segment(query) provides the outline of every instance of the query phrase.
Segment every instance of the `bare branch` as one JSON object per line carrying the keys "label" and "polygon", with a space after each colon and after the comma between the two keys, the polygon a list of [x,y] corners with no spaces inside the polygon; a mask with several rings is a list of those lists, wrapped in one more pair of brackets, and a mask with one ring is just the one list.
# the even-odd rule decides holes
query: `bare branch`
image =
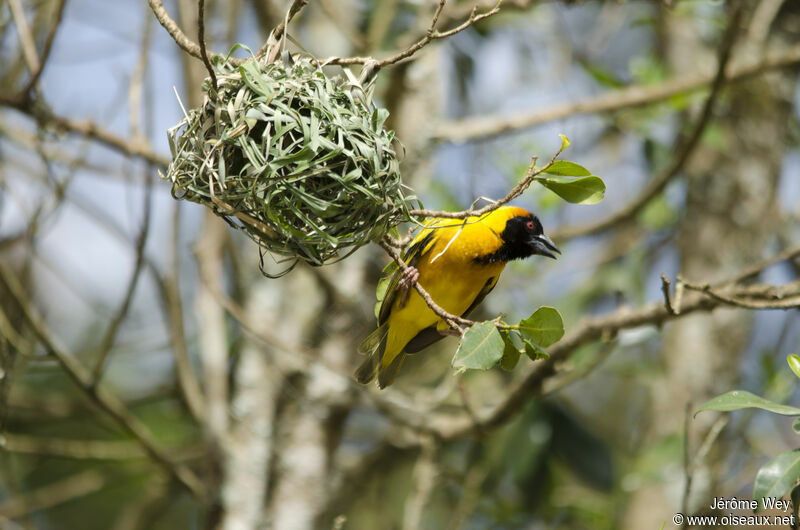
{"label": "bare branch", "polygon": [[795,246],[787,249],[779,253],[772,257],[744,269],[735,275],[713,285],[719,287],[742,282],[747,280],[757,275],[767,268],[778,263],[785,261],[791,261],[800,256],[800,246]]}
{"label": "bare branch", "polygon": [[[784,292],[771,286],[763,286],[764,292],[747,292],[739,294],[731,290],[721,291],[714,288],[709,283],[695,283],[687,281],[679,276],[677,280],[688,289],[700,292],[723,304],[748,309],[788,309],[800,307],[800,294],[794,294],[790,291],[788,295]],[[749,299],[754,296],[759,299]]]}
{"label": "bare branch", "polygon": [[[30,97],[30,92],[37,83],[43,72],[49,57],[56,34],[61,25],[64,9],[66,4],[66,0],[59,0],[52,27],[47,37],[41,56],[38,60],[37,68],[33,71],[29,80],[20,92],[19,97],[21,101]],[[12,6],[17,0],[12,0],[11,2]]]}
{"label": "bare branch", "polygon": [[219,445],[227,430],[229,422],[228,409],[229,396],[228,373],[228,335],[224,311],[214,293],[221,290],[219,283],[223,277],[224,269],[222,251],[227,234],[225,225],[211,211],[206,211],[203,233],[196,250],[196,260],[203,281],[198,286],[195,305],[199,321],[204,323],[200,330],[199,344],[205,395],[205,427],[212,443]]}
{"label": "bare branch", "polygon": [[124,155],[141,158],[160,167],[166,167],[169,163],[169,159],[160,155],[153,151],[148,142],[141,138],[126,139],[116,135],[92,121],[78,121],[56,115],[47,111],[27,105],[20,105],[13,99],[0,94],[0,105],[10,106],[35,118],[44,126],[60,131],[77,134],[96,141]]}
{"label": "bare branch", "polygon": [[40,69],[40,62],[36,47],[35,41],[25,16],[24,10],[19,0],[9,0],[9,5],[16,27],[26,64],[29,70],[34,73]]}
{"label": "bare branch", "polygon": [[102,376],[106,359],[114,343],[121,324],[127,316],[145,261],[145,255],[144,250],[149,232],[152,203],[152,178],[148,175],[146,181],[143,202],[144,200],[142,225],[136,241],[134,267],[129,280],[125,295],[121,304],[108,326],[101,342],[99,353],[92,374],[93,384],[97,384]]}
{"label": "bare branch", "polygon": [[148,3],[157,19],[175,41],[178,46],[190,55],[202,60],[202,53],[200,45],[191,40],[183,32],[175,21],[169,15],[161,0],[148,0]]}
{"label": "bare branch", "polygon": [[205,36],[205,0],[198,0],[198,39],[202,60],[208,72],[211,79],[213,88],[215,92],[218,91],[218,85],[215,71],[209,59],[206,47]]}
{"label": "bare branch", "polygon": [[[514,384],[505,395],[502,401],[483,414],[476,413],[480,426],[488,431],[501,425],[510,419],[534,396],[542,395],[544,382],[559,371],[559,365],[568,359],[578,347],[597,340],[614,336],[618,331],[648,325],[659,326],[666,322],[680,318],[697,311],[710,311],[721,306],[731,305],[728,300],[747,301],[754,309],[785,309],[789,307],[800,307],[800,280],[783,286],[766,285],[737,286],[726,291],[723,296],[715,297],[706,292],[695,292],[682,296],[680,311],[672,315],[662,302],[652,303],[635,310],[624,308],[603,316],[585,318],[558,342],[549,348],[550,358],[536,363],[523,378]],[[390,417],[404,425],[421,432],[426,432],[445,440],[464,437],[473,434],[475,429],[475,418],[468,414],[422,414],[402,408],[395,404],[383,401],[378,404]]]}
{"label": "bare branch", "polygon": [[669,165],[654,179],[649,183],[641,194],[622,209],[597,222],[582,226],[562,228],[551,236],[555,238],[569,239],[603,231],[616,227],[633,219],[643,207],[663,191],[666,186],[680,173],[698,145],[703,132],[710,121],[714,106],[726,79],[725,72],[739,28],[739,24],[743,10],[743,3],[739,3],[731,16],[720,46],[717,70],[710,91],[699,116],[688,135],[681,140]]}
{"label": "bare branch", "polygon": [[139,56],[135,66],[133,70],[129,84],[129,95],[128,99],[129,105],[129,121],[131,134],[133,138],[143,138],[143,134],[141,124],[142,119],[141,111],[143,96],[143,88],[145,75],[147,68],[149,53],[149,46],[153,25],[151,17],[146,17],[140,45]]}
{"label": "bare branch", "polygon": [[[482,13],[477,13],[477,6],[473,8],[468,18],[463,22],[452,29],[441,32],[434,30],[447,0],[440,0],[429,27],[425,35],[404,50],[393,55],[376,62],[376,69],[391,65],[410,58],[420,50],[435,40],[450,37],[468,28],[478,22],[499,13],[501,8],[502,0],[497,1],[494,7]],[[326,65],[345,65],[366,64],[376,59],[369,57],[352,57],[346,58],[330,57],[319,62]]]}
{"label": "bare branch", "polygon": [[178,384],[187,406],[193,417],[201,423],[205,422],[205,402],[201,387],[189,356],[184,326],[183,307],[179,289],[179,268],[180,216],[181,208],[176,202],[173,206],[172,231],[170,250],[170,264],[169,269],[164,278],[160,283],[162,298],[170,331],[170,339],[173,353]]}
{"label": "bare branch", "polygon": [[17,519],[35,511],[49,508],[68,501],[88,495],[101,489],[106,483],[106,479],[97,470],[90,470],[73,475],[35,490],[23,497],[17,497],[9,498],[0,503],[0,523],[2,518]]}
{"label": "bare branch", "polygon": [[[460,120],[445,122],[438,125],[432,135],[432,140],[439,142],[464,142],[486,139],[578,115],[606,112],[648,105],[666,100],[676,95],[700,90],[710,85],[716,76],[715,72],[704,74],[688,75],[672,79],[657,85],[637,85],[604,93],[598,96],[580,101],[551,106],[543,110],[538,109],[528,112],[515,112],[513,116],[485,116],[466,118]],[[800,63],[800,46],[794,46],[785,51],[772,53],[760,60],[743,64],[734,64],[727,70],[726,79],[730,82],[741,81],[772,70],[790,67]]]}

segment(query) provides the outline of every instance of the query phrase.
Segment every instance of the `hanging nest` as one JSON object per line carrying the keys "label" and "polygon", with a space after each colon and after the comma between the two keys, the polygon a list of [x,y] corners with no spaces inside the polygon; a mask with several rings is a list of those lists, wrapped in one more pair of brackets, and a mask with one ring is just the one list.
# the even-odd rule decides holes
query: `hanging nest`
{"label": "hanging nest", "polygon": [[221,66],[215,92],[206,79],[203,105],[185,112],[184,120],[168,131],[172,160],[165,177],[172,181],[172,196],[206,205],[233,226],[243,231],[263,249],[315,265],[342,259],[371,240],[377,240],[408,216],[408,210],[416,204],[416,198],[404,195],[397,156],[393,148],[394,132],[383,129],[389,111],[371,106],[368,95],[357,82],[328,78],[312,58],[302,58],[291,64],[280,62],[262,65],[255,58],[236,68]]}

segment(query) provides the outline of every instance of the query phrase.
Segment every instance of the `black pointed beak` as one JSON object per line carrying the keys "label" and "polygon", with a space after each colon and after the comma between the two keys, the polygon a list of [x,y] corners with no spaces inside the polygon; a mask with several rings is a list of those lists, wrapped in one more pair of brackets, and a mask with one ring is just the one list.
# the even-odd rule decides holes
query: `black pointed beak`
{"label": "black pointed beak", "polygon": [[542,255],[556,260],[556,256],[553,252],[560,254],[561,252],[554,243],[548,236],[541,234],[542,235],[533,236],[530,241],[531,246],[536,254]]}

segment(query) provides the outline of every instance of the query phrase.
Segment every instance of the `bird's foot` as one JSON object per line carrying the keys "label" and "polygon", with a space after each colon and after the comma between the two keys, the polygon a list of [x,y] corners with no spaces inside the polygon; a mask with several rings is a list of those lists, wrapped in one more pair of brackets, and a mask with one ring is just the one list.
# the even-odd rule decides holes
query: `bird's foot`
{"label": "bird's foot", "polygon": [[413,266],[409,266],[403,273],[399,281],[398,286],[401,290],[407,291],[416,284],[419,278],[419,270]]}

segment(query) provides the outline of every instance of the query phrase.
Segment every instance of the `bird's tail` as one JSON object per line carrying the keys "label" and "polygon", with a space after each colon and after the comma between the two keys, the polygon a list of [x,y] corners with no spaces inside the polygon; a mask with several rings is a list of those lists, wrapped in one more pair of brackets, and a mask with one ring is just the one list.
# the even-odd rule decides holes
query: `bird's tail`
{"label": "bird's tail", "polygon": [[367,354],[368,358],[358,367],[355,373],[355,377],[358,382],[362,384],[368,384],[376,378],[380,370],[382,357],[385,350],[388,330],[388,321],[380,326],[362,341],[358,348],[359,354]]}
{"label": "bird's tail", "polygon": [[362,384],[368,384],[377,377],[379,387],[384,388],[392,384],[404,359],[405,355],[402,351],[394,357],[389,365],[384,367],[382,363],[387,343],[388,325],[387,321],[362,341],[358,348],[358,352],[362,354],[368,354],[369,356],[357,369],[355,373],[355,377],[358,382]]}

